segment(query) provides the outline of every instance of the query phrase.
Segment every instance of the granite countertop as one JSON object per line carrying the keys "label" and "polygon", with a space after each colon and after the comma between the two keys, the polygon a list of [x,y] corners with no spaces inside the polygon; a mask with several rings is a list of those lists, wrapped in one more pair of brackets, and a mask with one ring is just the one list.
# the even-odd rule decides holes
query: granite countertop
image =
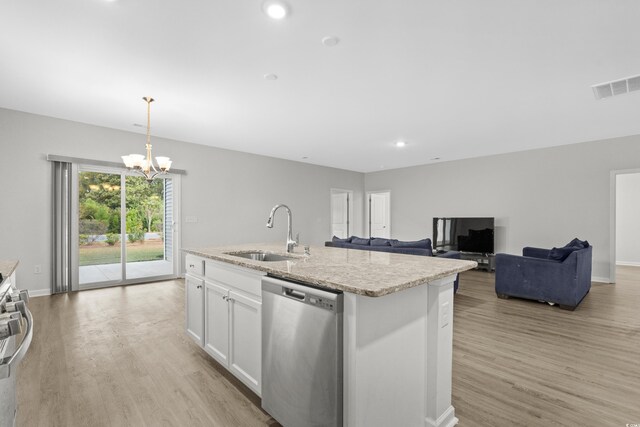
{"label": "granite countertop", "polygon": [[[293,254],[287,254],[283,244],[263,243],[255,243],[221,247],[213,247],[182,250],[187,253],[252,269],[262,271],[281,278],[295,280],[322,287],[373,297],[379,297],[433,281],[448,276],[477,267],[477,262],[424,256],[407,255],[351,249],[311,246],[309,256],[304,256],[302,247],[297,247]],[[282,255],[294,256],[294,260],[267,262],[257,261],[226,254],[230,252],[247,252],[255,250]]]}
{"label": "granite countertop", "polygon": [[0,273],[1,273],[3,277],[3,281],[10,276],[15,270],[19,262],[20,261],[12,260],[0,260]]}
{"label": "granite countertop", "polygon": [[19,262],[14,260],[0,260],[0,272],[2,275],[2,280],[0,283],[0,291],[4,290],[2,288],[4,284],[6,279],[10,277],[15,270]]}

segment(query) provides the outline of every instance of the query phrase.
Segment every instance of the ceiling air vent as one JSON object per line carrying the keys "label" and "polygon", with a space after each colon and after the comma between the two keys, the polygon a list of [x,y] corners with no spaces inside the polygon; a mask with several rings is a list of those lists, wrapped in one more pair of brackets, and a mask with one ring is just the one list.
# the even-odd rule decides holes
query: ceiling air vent
{"label": "ceiling air vent", "polygon": [[593,92],[597,100],[599,100],[610,97],[624,94],[635,91],[640,91],[640,75],[626,78],[619,80],[603,83],[592,86]]}

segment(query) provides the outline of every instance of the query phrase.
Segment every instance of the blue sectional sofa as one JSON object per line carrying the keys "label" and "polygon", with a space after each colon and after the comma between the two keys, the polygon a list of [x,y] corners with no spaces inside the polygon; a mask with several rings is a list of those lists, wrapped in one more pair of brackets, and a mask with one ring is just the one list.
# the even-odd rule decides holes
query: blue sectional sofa
{"label": "blue sectional sofa", "polygon": [[591,284],[592,258],[592,247],[585,241],[574,239],[568,244],[560,248],[546,249],[524,247],[522,256],[503,254],[496,254],[496,275],[495,290],[498,297],[505,299],[511,297],[529,299],[557,304],[564,309],[574,310],[590,290]]}
{"label": "blue sectional sofa", "polygon": [[[396,239],[376,238],[361,238],[354,236],[345,239],[341,239],[334,236],[330,242],[325,242],[325,246],[362,250],[414,255],[433,256],[431,240],[428,238],[416,241],[401,241]],[[460,259],[460,253],[456,251],[447,251],[449,252],[435,254],[435,256],[445,258]],[[459,278],[457,275],[454,284],[454,292],[457,292],[459,282]]]}

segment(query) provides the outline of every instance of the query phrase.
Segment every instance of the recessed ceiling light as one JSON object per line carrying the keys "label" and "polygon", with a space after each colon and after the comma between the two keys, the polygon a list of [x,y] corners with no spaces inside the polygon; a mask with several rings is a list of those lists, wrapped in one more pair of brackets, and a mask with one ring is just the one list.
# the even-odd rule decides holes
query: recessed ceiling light
{"label": "recessed ceiling light", "polygon": [[277,75],[272,73],[268,73],[268,74],[263,75],[264,79],[272,81],[279,79]]}
{"label": "recessed ceiling light", "polygon": [[138,123],[134,123],[133,126],[136,127],[143,127],[143,125]]}
{"label": "recessed ceiling light", "polygon": [[288,14],[289,10],[287,6],[284,2],[275,0],[269,0],[263,3],[263,10],[270,18],[278,20],[285,18]]}
{"label": "recessed ceiling light", "polygon": [[338,37],[334,36],[327,36],[321,39],[322,44],[327,47],[331,47],[335,46],[339,43],[340,39]]}
{"label": "recessed ceiling light", "polygon": [[431,160],[439,160],[442,158],[438,157],[433,157],[435,158],[431,158]]}
{"label": "recessed ceiling light", "polygon": [[308,157],[307,156],[303,156],[302,159],[308,159]]}
{"label": "recessed ceiling light", "polygon": [[396,147],[401,148],[406,146],[406,142],[404,141],[397,141],[395,144]]}

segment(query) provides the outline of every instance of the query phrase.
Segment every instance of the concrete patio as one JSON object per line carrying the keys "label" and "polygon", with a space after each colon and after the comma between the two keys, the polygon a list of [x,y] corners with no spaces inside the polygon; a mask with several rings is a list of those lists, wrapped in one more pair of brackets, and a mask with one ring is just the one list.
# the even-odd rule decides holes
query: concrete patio
{"label": "concrete patio", "polygon": [[[120,263],[108,264],[85,266],[79,266],[79,282],[81,286],[86,284],[122,280],[122,267]],[[126,273],[127,279],[138,279],[148,277],[164,276],[173,274],[173,267],[172,262],[163,260],[157,260],[153,261],[143,261],[126,263]]]}

